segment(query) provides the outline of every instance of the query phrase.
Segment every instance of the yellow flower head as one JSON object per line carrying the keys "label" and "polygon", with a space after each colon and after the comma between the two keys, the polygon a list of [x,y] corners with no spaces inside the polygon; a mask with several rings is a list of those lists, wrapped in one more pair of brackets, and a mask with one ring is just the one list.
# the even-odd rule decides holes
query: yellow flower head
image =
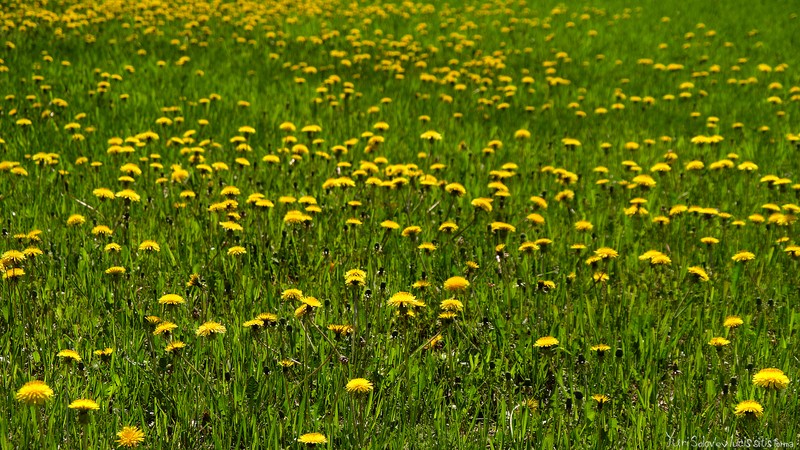
{"label": "yellow flower head", "polygon": [[302,300],[303,297],[303,293],[300,289],[293,288],[284,290],[281,294],[281,300]]}
{"label": "yellow flower head", "polygon": [[719,348],[726,346],[730,344],[730,341],[722,337],[714,337],[709,341],[709,345]]}
{"label": "yellow flower head", "polygon": [[374,388],[373,383],[368,380],[364,378],[356,378],[351,380],[346,384],[345,388],[348,393],[363,394],[371,392]]}
{"label": "yellow flower head", "polygon": [[209,321],[199,326],[196,330],[196,335],[204,337],[211,336],[218,334],[223,334],[226,332],[226,328],[221,324],[217,322]]}
{"label": "yellow flower head", "polygon": [[775,389],[777,390],[786,388],[790,382],[789,378],[784,373],[782,370],[775,368],[766,368],[761,370],[753,376],[753,383],[757,386],[769,389]]}
{"label": "yellow flower head", "polygon": [[764,410],[761,404],[754,400],[746,400],[737,404],[734,411],[735,415],[740,417],[745,416],[749,417],[758,418],[762,416]]}
{"label": "yellow flower head", "polygon": [[328,442],[324,434],[315,432],[313,433],[309,433],[301,435],[298,439],[298,442],[308,445],[312,445],[325,444]]}
{"label": "yellow flower head", "polygon": [[402,291],[395,294],[388,300],[388,304],[392,306],[405,307],[421,307],[425,306],[425,303],[417,299],[414,295],[407,292],[402,292]]}
{"label": "yellow flower head", "polygon": [[448,279],[444,282],[444,289],[448,291],[463,291],[467,289],[470,285],[469,281],[465,278],[460,276],[455,276]]}
{"label": "yellow flower head", "polygon": [[122,430],[117,433],[117,442],[119,446],[125,447],[132,448],[136,447],[144,441],[145,437],[144,433],[136,426],[125,426]]}
{"label": "yellow flower head", "polygon": [[186,303],[184,298],[176,294],[166,294],[159,299],[159,304],[170,305],[176,305]]}
{"label": "yellow flower head", "polygon": [[550,336],[547,336],[537,339],[534,344],[534,347],[541,348],[545,348],[545,349],[557,346],[560,342],[554,337]]}
{"label": "yellow flower head", "polygon": [[727,316],[724,321],[723,326],[727,328],[735,328],[744,324],[743,320],[738,316]]}
{"label": "yellow flower head", "polygon": [[32,405],[39,405],[43,404],[53,396],[53,391],[45,382],[38,380],[33,380],[24,384],[15,395],[15,399],[20,402]]}
{"label": "yellow flower head", "polygon": [[76,410],[84,413],[93,410],[99,410],[99,405],[94,401],[90,399],[77,399],[69,404],[68,408]]}
{"label": "yellow flower head", "polygon": [[57,357],[63,358],[63,360],[68,362],[72,361],[79,362],[82,360],[79,354],[75,351],[70,349],[65,349],[67,350],[62,350],[57,353]]}
{"label": "yellow flower head", "polygon": [[755,259],[755,254],[752,253],[747,251],[743,251],[736,253],[731,259],[736,262],[747,262],[752,260]]}

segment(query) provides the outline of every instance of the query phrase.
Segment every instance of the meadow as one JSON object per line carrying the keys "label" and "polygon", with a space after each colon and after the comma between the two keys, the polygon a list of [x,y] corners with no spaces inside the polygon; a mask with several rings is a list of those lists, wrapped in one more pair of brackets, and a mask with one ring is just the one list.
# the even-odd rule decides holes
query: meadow
{"label": "meadow", "polygon": [[0,422],[0,449],[248,449],[277,448],[403,449],[656,448],[800,446],[798,267],[800,196],[800,62],[797,56],[800,5],[792,2],[539,2],[525,1],[403,2],[320,0],[163,1],[9,0],[0,9]]}

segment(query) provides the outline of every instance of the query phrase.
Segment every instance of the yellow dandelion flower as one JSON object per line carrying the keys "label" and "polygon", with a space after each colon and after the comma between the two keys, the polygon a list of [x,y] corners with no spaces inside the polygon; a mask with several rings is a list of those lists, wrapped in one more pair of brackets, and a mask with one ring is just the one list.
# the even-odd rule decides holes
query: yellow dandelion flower
{"label": "yellow dandelion flower", "polygon": [[73,361],[78,362],[82,360],[80,356],[76,351],[70,349],[66,349],[58,352],[56,356],[62,358],[64,361],[69,362]]}
{"label": "yellow dandelion flower", "polygon": [[177,294],[165,294],[158,300],[159,304],[170,305],[176,305],[185,303],[185,299]]}
{"label": "yellow dandelion flower", "polygon": [[371,392],[374,388],[373,383],[368,380],[364,378],[356,378],[351,380],[346,384],[345,388],[348,393],[361,394],[365,394]]}
{"label": "yellow dandelion flower", "polygon": [[75,226],[80,225],[86,222],[86,221],[85,217],[79,214],[74,214],[70,216],[69,216],[67,220],[67,225],[70,226]]}
{"label": "yellow dandelion flower", "polygon": [[537,339],[534,344],[534,347],[548,349],[557,346],[560,342],[554,337],[550,336],[547,336]]}
{"label": "yellow dandelion flower", "polygon": [[212,336],[216,334],[225,334],[226,330],[225,326],[217,322],[209,321],[204,323],[197,328],[195,332],[197,336],[207,337],[208,336]]}
{"label": "yellow dandelion flower", "polygon": [[752,260],[755,259],[755,254],[752,253],[747,251],[741,251],[737,253],[736,253],[731,259],[736,262],[747,262]]}
{"label": "yellow dandelion flower", "polygon": [[761,404],[754,400],[746,400],[737,404],[734,410],[735,415],[741,417],[745,416],[747,417],[758,418],[763,415],[764,409]]}
{"label": "yellow dandelion flower", "polygon": [[19,389],[15,395],[17,401],[31,405],[42,405],[53,396],[54,392],[45,382],[38,380],[33,380],[26,383]]}
{"label": "yellow dandelion flower", "polygon": [[301,290],[294,288],[284,290],[281,294],[281,300],[302,300],[303,296],[303,292]]}
{"label": "yellow dandelion flower", "polygon": [[744,323],[742,319],[738,316],[729,316],[725,318],[723,325],[726,328],[735,328],[740,326]]}
{"label": "yellow dandelion flower", "polygon": [[465,278],[460,276],[455,276],[448,279],[444,282],[444,289],[451,292],[456,291],[462,291],[467,289],[470,285],[469,281]]}
{"label": "yellow dandelion flower", "polygon": [[753,376],[753,383],[757,386],[769,389],[775,389],[777,390],[784,389],[789,385],[790,381],[789,379],[782,370],[775,368],[766,368],[761,370]]}
{"label": "yellow dandelion flower", "polygon": [[156,252],[160,252],[160,245],[156,242],[152,240],[145,240],[139,245],[138,249],[141,251]]}
{"label": "yellow dandelion flower", "polygon": [[138,427],[134,426],[125,426],[122,430],[117,433],[117,440],[118,446],[132,448],[139,446],[143,441],[144,443],[145,435]]}
{"label": "yellow dandelion flower", "polygon": [[709,341],[709,345],[720,348],[721,347],[726,346],[730,344],[730,341],[722,337],[714,337]]}
{"label": "yellow dandelion flower", "polygon": [[99,410],[99,404],[93,400],[89,399],[78,399],[71,402],[68,406],[68,408],[76,410],[82,413],[95,410]]}
{"label": "yellow dandelion flower", "polygon": [[317,445],[326,444],[328,441],[325,435],[321,433],[315,432],[313,433],[307,433],[302,435],[298,438],[298,442],[308,445]]}

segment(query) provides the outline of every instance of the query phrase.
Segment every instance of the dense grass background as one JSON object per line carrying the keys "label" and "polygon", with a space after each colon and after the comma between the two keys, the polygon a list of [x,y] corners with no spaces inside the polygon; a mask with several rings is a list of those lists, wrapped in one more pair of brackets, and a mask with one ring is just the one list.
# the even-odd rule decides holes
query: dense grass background
{"label": "dense grass background", "polygon": [[[798,97],[796,7],[769,2],[720,5],[666,2],[643,6],[610,0],[602,9],[578,3],[535,5],[522,2],[462,3],[288,2],[212,4],[197,2],[110,2],[99,4],[65,1],[40,5],[17,2],[4,7],[0,81],[0,160],[19,163],[28,175],[17,175],[7,163],[0,174],[1,251],[39,247],[43,253],[18,264],[26,275],[0,282],[1,448],[110,448],[123,425],[141,426],[150,448],[292,448],[303,433],[323,432],[330,448],[659,448],[678,441],[765,438],[797,443],[797,260],[784,250],[796,242]],[[446,278],[465,275],[472,286],[457,296],[466,306],[453,323],[437,319]],[[207,211],[228,185],[237,186],[241,232],[227,233],[219,225],[226,213]],[[35,410],[14,400],[15,393],[28,379],[43,379],[56,391],[53,400]],[[306,205],[279,203],[280,196],[313,196],[321,210],[308,225],[284,224],[285,213]],[[768,392],[753,385],[751,376],[765,366],[781,368],[793,381],[785,391]],[[518,165],[504,181],[510,197],[495,197],[491,213],[475,209],[470,200],[495,195],[492,173],[508,162]],[[163,351],[169,340],[153,334],[148,314],[178,323],[174,336],[188,344],[178,357]],[[323,301],[312,317],[295,318],[298,301],[281,300],[281,291],[294,287]],[[428,305],[404,319],[386,301],[399,291],[411,291]],[[130,138],[148,130],[159,136],[128,154],[109,154],[109,138]],[[80,397],[96,399],[102,408],[84,425],[66,405]],[[100,200],[91,193],[99,187],[136,190],[142,201]],[[281,317],[277,325],[255,334],[241,324],[266,311]],[[756,398],[766,410],[759,420],[735,417],[735,405]],[[224,162],[229,168],[207,174],[181,150],[202,147],[206,164]],[[355,398],[343,390],[348,379],[369,378],[376,387],[370,395]],[[716,212],[674,214],[667,226],[652,221],[677,205],[716,208]],[[785,225],[753,221],[768,202],[782,208]],[[196,327],[208,320],[220,321],[228,332],[211,339],[194,336]],[[416,239],[379,226],[386,219],[423,228]],[[613,247],[620,256],[591,268],[585,262],[600,247]],[[638,257],[649,249],[667,253],[672,264],[654,267]],[[366,287],[346,287],[343,274],[358,267],[367,273]],[[529,256],[517,250],[521,243],[543,238],[554,242]],[[231,140],[242,126],[255,128],[244,153]],[[624,213],[633,198],[644,198],[649,215],[629,217]],[[118,180],[125,163],[136,163],[142,171],[129,185]],[[164,308],[157,300],[167,292],[183,295],[186,305]],[[553,352],[532,347],[536,339],[550,334],[561,342]],[[324,189],[325,180],[345,176],[355,179],[355,187]],[[83,356],[82,364],[65,364],[55,354],[73,348]],[[329,324],[352,324],[356,333],[344,339],[327,330]],[[677,155],[668,173],[649,173],[670,151]],[[386,182],[403,176],[409,183],[392,188],[369,185],[370,175]],[[260,209],[245,200],[258,191],[276,205]],[[721,134],[724,142],[695,146],[692,137]],[[493,221],[508,222],[517,228],[506,235],[488,230]],[[729,314],[743,317],[744,326],[727,331],[722,323]],[[653,175],[653,188],[630,185],[637,174]],[[170,181],[175,163],[190,173],[185,183]],[[687,267],[704,266],[710,281],[696,282]],[[310,150],[294,160],[289,134]],[[460,182],[468,193],[457,199],[443,188]],[[745,265],[730,259],[743,249],[757,256]],[[385,142],[370,150],[366,130],[383,136]],[[446,219],[460,225],[455,235],[437,231]],[[707,343],[716,335],[732,341],[719,351]],[[137,250],[144,239],[158,242],[160,252]],[[95,224],[115,230],[110,238],[92,235]],[[107,346],[116,349],[108,362],[92,355]],[[53,165],[35,163],[41,153],[56,153]],[[734,167],[711,171],[711,163],[729,158]],[[602,358],[589,348],[602,342],[612,347]],[[419,136],[432,129],[443,138],[430,144]],[[71,214],[85,215],[84,225],[66,226]],[[299,131],[311,123],[323,127],[314,137]],[[762,179],[766,174],[792,180],[783,186]],[[578,138],[582,147],[565,149],[561,139]],[[547,199],[548,209],[535,210],[534,194]],[[590,233],[574,229],[580,219],[594,224]],[[201,275],[203,286],[186,287],[192,273]],[[356,171],[378,158],[376,174]],[[103,273],[112,265],[127,269],[121,277]],[[40,241],[14,236],[41,229]],[[691,160],[704,161],[705,170],[685,170]],[[591,397],[597,393],[611,398],[601,409]],[[570,85],[550,86],[548,76],[570,80]],[[540,226],[525,218],[535,211],[546,219]],[[233,245],[244,246],[247,255],[226,255]],[[287,120],[298,126],[294,134],[278,129]],[[431,241],[439,247],[429,254],[416,247]],[[747,160],[759,166],[752,172],[735,168]],[[333,147],[358,139],[345,155]],[[103,251],[110,241],[123,247],[118,254]],[[683,70],[658,70],[655,65],[681,64]],[[424,348],[441,333],[441,349]],[[609,274],[608,282],[594,282],[598,270]],[[280,156],[277,165],[261,161],[267,154]],[[494,139],[503,143],[495,152],[484,151]],[[721,241],[709,246],[699,241],[708,235]],[[520,129],[529,130],[530,139],[514,139]],[[634,161],[640,172],[627,170],[623,161]],[[373,129],[378,121],[390,125],[384,133]],[[555,200],[567,188],[575,199]]]}

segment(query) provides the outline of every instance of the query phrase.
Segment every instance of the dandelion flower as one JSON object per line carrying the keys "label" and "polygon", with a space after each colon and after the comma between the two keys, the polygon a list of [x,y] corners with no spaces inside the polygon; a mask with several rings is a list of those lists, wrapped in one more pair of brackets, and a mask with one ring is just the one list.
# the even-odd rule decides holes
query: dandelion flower
{"label": "dandelion flower", "polygon": [[294,288],[284,290],[281,294],[281,300],[301,300],[303,297],[303,293],[301,290]]}
{"label": "dandelion flower", "polygon": [[125,273],[126,269],[123,267],[117,266],[113,266],[106,270],[105,273],[109,275],[121,275]]}
{"label": "dandelion flower", "polygon": [[450,298],[452,299],[448,299],[441,301],[440,308],[445,311],[458,312],[462,311],[464,306],[462,302],[454,298]]}
{"label": "dandelion flower", "polygon": [[425,306],[425,303],[417,299],[414,295],[407,292],[402,292],[402,291],[395,294],[388,300],[388,304],[392,306],[405,307],[421,307]]}
{"label": "dandelion flower", "polygon": [[610,259],[617,258],[619,255],[617,251],[611,248],[607,247],[603,247],[598,249],[593,252],[598,256],[604,259]]}
{"label": "dandelion flower", "polygon": [[698,281],[706,282],[710,279],[707,273],[702,267],[696,266],[692,266],[688,268],[688,272],[696,277]]}
{"label": "dandelion flower", "polygon": [[39,380],[33,380],[24,384],[16,393],[15,398],[17,401],[31,405],[42,405],[53,396],[54,392],[47,384]]}
{"label": "dandelion flower", "polygon": [[75,361],[76,362],[80,362],[82,359],[79,354],[75,351],[70,349],[66,349],[58,352],[56,356],[62,358],[67,362]]}
{"label": "dandelion flower", "polygon": [[709,345],[719,348],[726,346],[730,344],[730,341],[722,337],[714,337],[709,341]]}
{"label": "dandelion flower", "polygon": [[353,333],[354,329],[351,325],[333,324],[328,325],[327,329],[331,331],[340,336],[345,336],[349,334]]}
{"label": "dandelion flower", "polygon": [[256,319],[249,320],[243,323],[244,328],[251,328],[255,330],[259,328],[264,326],[264,321],[260,319],[256,318]]}
{"label": "dandelion flower", "polygon": [[538,339],[534,342],[534,347],[547,349],[553,347],[557,346],[560,342],[554,337],[550,336],[546,336]]}
{"label": "dandelion flower", "polygon": [[422,139],[431,142],[438,141],[442,139],[442,135],[439,133],[433,130],[429,130],[421,134],[420,137]]}
{"label": "dandelion flower", "polygon": [[222,222],[219,222],[219,224],[223,229],[224,230],[230,232],[238,232],[243,231],[243,227],[239,224],[235,222],[231,221],[226,221]]}
{"label": "dandelion flower", "polygon": [[753,376],[753,383],[757,386],[769,389],[785,389],[791,381],[789,379],[782,370],[775,368],[766,368],[761,370]]}
{"label": "dandelion flower", "polygon": [[153,332],[153,335],[167,334],[178,327],[178,325],[172,322],[166,321],[162,321],[164,322],[159,323]]}
{"label": "dandelion flower", "polygon": [[492,199],[488,198],[477,198],[471,201],[471,205],[477,209],[482,210],[486,212],[491,212],[493,208],[492,205]]}
{"label": "dandelion flower", "polygon": [[181,341],[171,341],[165,348],[165,352],[170,353],[176,353],[178,352],[182,349],[186,347],[185,343]]}
{"label": "dandelion flower", "polygon": [[176,294],[166,294],[158,300],[159,304],[170,305],[176,305],[185,303],[185,299],[180,296]]}
{"label": "dandelion flower", "polygon": [[753,253],[746,251],[743,251],[736,253],[731,259],[736,262],[747,262],[752,260],[755,259],[755,255]]}
{"label": "dandelion flower", "polygon": [[85,217],[79,214],[74,214],[70,216],[69,216],[67,220],[67,225],[69,226],[73,226],[80,225],[86,222],[86,221]]}
{"label": "dandelion flower", "polygon": [[138,427],[134,426],[125,426],[122,430],[117,433],[117,440],[118,446],[132,448],[139,446],[145,439],[145,435]]}
{"label": "dandelion flower", "polygon": [[415,236],[420,233],[422,232],[422,228],[418,226],[410,226],[405,228],[404,228],[400,234],[404,237]]}
{"label": "dandelion flower", "polygon": [[463,277],[459,276],[455,276],[450,278],[444,282],[444,289],[448,291],[462,291],[467,289],[470,285],[469,281]]}
{"label": "dandelion flower", "polygon": [[764,410],[761,404],[754,400],[746,400],[737,404],[734,411],[735,415],[740,417],[744,416],[749,417],[758,418],[762,416]]}
{"label": "dandelion flower", "polygon": [[610,397],[604,394],[596,394],[592,396],[592,399],[597,402],[598,406],[598,407],[602,407],[602,405],[610,401]]}
{"label": "dandelion flower", "polygon": [[600,344],[593,346],[589,349],[592,351],[597,352],[598,356],[603,356],[609,349],[610,351],[610,346],[609,346],[605,344]]}
{"label": "dandelion flower", "polygon": [[512,225],[504,222],[495,221],[490,224],[491,230],[493,232],[515,232],[516,228]]}
{"label": "dandelion flower", "polygon": [[726,328],[735,328],[742,325],[744,323],[742,319],[738,316],[729,316],[725,318],[723,325]]}
{"label": "dandelion flower", "polygon": [[245,248],[241,246],[233,246],[228,249],[227,254],[230,256],[238,256],[246,254],[247,252]]}
{"label": "dandelion flower", "polygon": [[345,388],[348,393],[363,394],[371,392],[374,388],[373,383],[368,380],[364,378],[356,378],[351,380],[346,384]]}
{"label": "dandelion flower", "polygon": [[309,433],[301,435],[298,439],[298,442],[308,445],[312,445],[325,444],[328,442],[326,436],[320,433],[315,432],[313,433]]}
{"label": "dandelion flower", "polygon": [[389,220],[384,220],[384,221],[380,223],[380,226],[388,230],[397,229],[401,228],[399,224],[393,221]]}
{"label": "dandelion flower", "polygon": [[71,402],[68,406],[68,408],[76,410],[82,413],[94,410],[99,410],[99,405],[94,401],[90,399],[78,399]]}
{"label": "dandelion flower", "polygon": [[218,334],[223,334],[226,332],[226,328],[221,324],[217,322],[209,321],[199,326],[196,330],[196,335],[204,337],[211,336]]}
{"label": "dandelion flower", "polygon": [[147,251],[160,252],[160,247],[158,243],[152,240],[145,240],[139,245],[138,249],[141,251]]}

